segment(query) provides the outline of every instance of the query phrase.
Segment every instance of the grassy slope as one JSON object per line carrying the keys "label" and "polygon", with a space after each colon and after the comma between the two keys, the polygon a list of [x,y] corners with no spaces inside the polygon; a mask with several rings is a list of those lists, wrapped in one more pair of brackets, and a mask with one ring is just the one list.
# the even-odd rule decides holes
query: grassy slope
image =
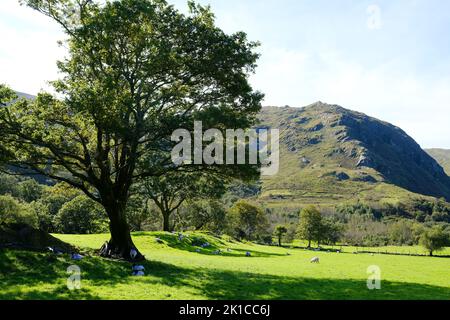
{"label": "grassy slope", "polygon": [[447,174],[448,175],[450,176],[450,150],[444,149],[427,149],[426,151],[436,160],[437,160],[439,164],[443,167]]}
{"label": "grassy slope", "polygon": [[[71,292],[66,289],[66,268],[74,262],[61,255],[56,261],[50,263],[48,254],[4,250],[0,252],[0,299],[189,299],[450,299],[450,259],[444,258],[412,257],[400,256],[336,253],[320,253],[295,249],[288,249],[230,242],[204,235],[205,239],[214,246],[197,254],[187,239],[179,244],[175,236],[162,233],[141,233],[133,235],[135,242],[148,259],[145,264],[147,275],[142,278],[130,277],[130,264],[89,257],[77,263],[82,269],[82,290]],[[108,235],[57,235],[60,239],[82,247],[97,248],[107,239]],[[371,265],[379,265],[382,272],[382,291],[369,291],[366,287],[366,268]],[[234,250],[221,256],[211,254],[217,248],[230,248]],[[313,256],[320,256],[321,264],[308,263]],[[155,243],[156,235],[164,240],[164,244]],[[252,257],[245,257],[245,251],[252,251]]]}

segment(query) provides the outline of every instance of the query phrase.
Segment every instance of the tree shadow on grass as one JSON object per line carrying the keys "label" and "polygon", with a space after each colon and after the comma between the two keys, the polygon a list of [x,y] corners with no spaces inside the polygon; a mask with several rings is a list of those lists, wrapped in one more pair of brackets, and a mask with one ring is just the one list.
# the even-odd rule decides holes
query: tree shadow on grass
{"label": "tree shadow on grass", "polygon": [[[64,257],[58,257],[56,261],[48,262],[48,254],[42,254],[0,250],[0,299],[101,299],[102,287],[110,289],[116,286],[129,284],[130,299],[134,299],[136,295],[145,296],[137,290],[149,290],[153,287],[166,287],[165,292],[175,289],[188,291],[200,299],[226,300],[253,300],[257,299],[280,300],[331,300],[418,299],[442,299],[446,300],[450,298],[450,288],[422,284],[382,281],[382,290],[367,290],[366,280],[338,279],[323,279],[285,276],[223,270],[214,270],[203,268],[187,268],[154,261],[143,262],[147,276],[137,278],[131,276],[131,267],[129,263],[91,257],[76,262]],[[70,291],[66,288],[67,267],[73,263],[81,267],[83,280],[88,280],[88,285],[82,287],[82,290]]]}

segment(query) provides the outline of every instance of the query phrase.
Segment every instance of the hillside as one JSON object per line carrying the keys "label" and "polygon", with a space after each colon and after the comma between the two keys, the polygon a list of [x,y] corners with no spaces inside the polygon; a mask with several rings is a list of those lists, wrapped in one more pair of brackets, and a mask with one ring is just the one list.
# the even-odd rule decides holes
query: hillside
{"label": "hillside", "polygon": [[270,202],[286,202],[287,198],[289,203],[332,203],[359,198],[370,201],[395,201],[399,199],[416,197],[420,194],[433,197],[444,197],[450,200],[450,180],[441,166],[401,129],[383,121],[338,106],[318,102],[303,108],[279,107],[265,107],[260,114],[261,125],[280,129],[281,149],[280,172],[277,176],[264,178],[262,198]]}
{"label": "hillside", "polygon": [[446,149],[426,149],[426,152],[432,156],[444,169],[446,173],[450,176],[450,150]]}

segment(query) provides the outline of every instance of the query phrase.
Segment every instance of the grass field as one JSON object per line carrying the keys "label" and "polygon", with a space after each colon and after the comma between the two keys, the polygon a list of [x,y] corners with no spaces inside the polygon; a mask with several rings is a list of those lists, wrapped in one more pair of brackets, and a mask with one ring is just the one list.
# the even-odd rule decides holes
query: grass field
{"label": "grass field", "polygon": [[[341,253],[316,252],[297,249],[290,249],[235,242],[225,238],[220,239],[202,234],[191,234],[180,243],[175,235],[164,233],[134,233],[134,240],[147,259],[145,263],[146,277],[132,277],[130,263],[102,259],[90,254],[79,262],[71,261],[68,255],[53,256],[49,254],[7,250],[0,250],[0,299],[245,299],[446,299],[450,299],[450,258],[440,258]],[[62,240],[77,245],[88,253],[100,247],[103,242],[108,239],[108,235],[56,235]],[[77,264],[81,269],[81,289],[73,291],[67,290],[67,266]],[[366,283],[368,277],[367,268],[372,265],[380,266],[381,272],[381,290],[368,290]],[[192,245],[193,239],[201,237],[212,245],[198,253]],[[320,264],[311,264],[310,259],[315,256],[320,257]],[[222,255],[212,254],[217,248],[224,251]],[[161,238],[165,243],[157,243],[155,237]],[[247,251],[251,251],[251,257],[244,256]]]}

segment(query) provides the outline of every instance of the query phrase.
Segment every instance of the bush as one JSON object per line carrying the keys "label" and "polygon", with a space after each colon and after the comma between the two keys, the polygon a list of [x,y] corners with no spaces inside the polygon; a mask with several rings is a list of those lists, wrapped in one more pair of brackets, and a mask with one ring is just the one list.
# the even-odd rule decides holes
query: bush
{"label": "bush", "polygon": [[59,232],[70,234],[88,234],[104,232],[108,230],[107,218],[104,209],[97,203],[85,196],[79,196],[64,205],[58,213],[55,219],[55,223]]}

